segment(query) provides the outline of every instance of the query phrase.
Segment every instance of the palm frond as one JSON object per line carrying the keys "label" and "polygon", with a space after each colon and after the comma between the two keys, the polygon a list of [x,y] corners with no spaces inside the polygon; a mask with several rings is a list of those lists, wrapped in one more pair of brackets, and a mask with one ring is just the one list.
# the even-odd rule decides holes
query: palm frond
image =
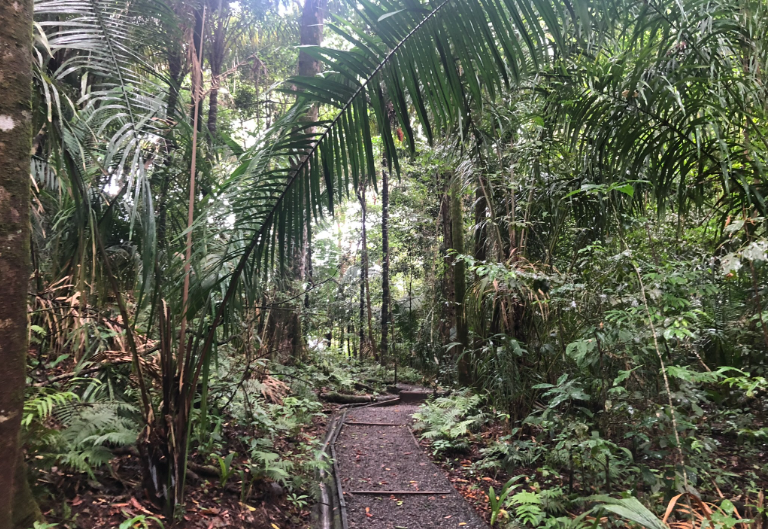
{"label": "palm frond", "polygon": [[[376,131],[382,139],[382,156],[388,169],[400,170],[393,128],[398,123],[412,152],[419,133],[432,140],[435,131],[446,132],[458,126],[463,135],[469,127],[471,108],[482,109],[484,94],[493,94],[518,76],[529,62],[539,63],[546,60],[552,47],[562,42],[557,4],[546,0],[536,1],[536,10],[528,3],[515,0],[445,0],[429,9],[412,2],[402,6],[386,2],[379,6],[365,2],[359,4],[359,14],[375,32],[376,38],[338,18],[332,28],[356,47],[348,52],[304,46],[304,52],[330,63],[331,69],[323,78],[292,78],[290,84],[303,90],[296,106],[275,131],[268,147],[260,146],[257,155],[251,154],[226,185],[240,191],[232,204],[241,238],[231,242],[225,261],[237,262],[227,280],[229,284],[212,325],[217,326],[239,286],[243,274],[252,285],[256,268],[265,270],[276,263],[282,268],[295,245],[304,243],[304,225],[323,216],[324,206],[333,215],[334,203],[364,182],[376,183],[377,162],[373,147],[374,127],[368,109],[374,110]],[[340,108],[333,120],[313,123],[317,134],[296,126],[296,120],[308,106],[320,103]],[[412,128],[411,112],[413,107],[422,130]],[[549,40],[540,23],[540,17],[548,21]],[[214,339],[210,332],[202,349],[206,351]],[[462,49],[458,64],[451,56]]]}
{"label": "palm frond", "polygon": [[[53,83],[80,83],[80,96],[75,103],[81,110],[79,124],[87,129],[92,149],[102,149],[99,165],[107,178],[116,184],[124,182],[129,196],[133,195],[132,225],[141,207],[144,224],[152,224],[152,198],[146,172],[148,152],[156,151],[159,140],[158,117],[163,117],[166,86],[162,79],[144,59],[142,49],[147,42],[158,42],[148,34],[158,31],[159,21],[170,17],[170,13],[162,2],[154,0],[125,1],[105,0],[38,0],[35,4],[35,14],[38,26],[44,30],[48,48],[57,61],[49,79]],[[107,142],[95,141],[107,137]],[[155,230],[145,229],[149,234]]]}

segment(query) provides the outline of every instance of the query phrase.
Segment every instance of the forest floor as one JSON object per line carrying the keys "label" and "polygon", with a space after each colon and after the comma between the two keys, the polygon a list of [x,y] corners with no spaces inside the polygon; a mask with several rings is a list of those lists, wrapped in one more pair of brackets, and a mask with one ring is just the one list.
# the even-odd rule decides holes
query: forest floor
{"label": "forest floor", "polygon": [[[48,497],[40,504],[47,521],[57,523],[64,527],[84,529],[118,528],[129,519],[138,521],[125,527],[162,527],[150,519],[156,517],[166,529],[208,529],[229,528],[270,529],[308,529],[311,524],[310,505],[296,505],[291,502],[285,490],[272,481],[257,482],[245,501],[241,501],[241,489],[234,477],[222,486],[219,475],[199,471],[216,468],[194,451],[190,456],[195,469],[188,473],[185,513],[174,524],[154,505],[148,500],[141,486],[141,470],[135,449],[114,456],[108,466],[95,470],[93,478],[53,467],[50,472],[41,472],[37,480],[38,497]],[[327,405],[324,414],[315,417],[311,425],[305,428],[295,437],[284,436],[277,439],[275,450],[283,454],[290,454],[301,443],[324,434],[328,416],[337,410],[338,405]],[[246,428],[231,421],[224,424],[222,430],[222,441],[225,452],[247,453],[247,447],[243,445],[243,439],[254,434]]]}
{"label": "forest floor", "polygon": [[452,528],[480,529],[489,527],[454,488],[443,470],[435,465],[416,440],[410,429],[413,414],[419,409],[415,404],[400,404],[386,407],[368,407],[350,410],[336,443],[337,464],[347,509],[349,528],[382,529]]}

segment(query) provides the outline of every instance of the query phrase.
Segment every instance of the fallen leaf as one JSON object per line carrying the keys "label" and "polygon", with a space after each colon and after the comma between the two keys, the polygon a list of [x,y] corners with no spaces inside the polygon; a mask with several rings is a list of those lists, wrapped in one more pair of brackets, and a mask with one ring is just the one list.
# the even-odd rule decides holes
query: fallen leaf
{"label": "fallen leaf", "polygon": [[444,519],[448,519],[452,517],[452,515],[448,515],[444,517]]}
{"label": "fallen leaf", "polygon": [[462,522],[457,525],[462,526],[468,525],[467,524],[466,522]]}
{"label": "fallen leaf", "polygon": [[490,481],[495,481],[492,478],[488,477],[483,477],[482,480],[492,482]]}
{"label": "fallen leaf", "polygon": [[141,505],[136,499],[132,497],[130,500],[130,504],[135,508],[141,512],[148,515],[151,515],[152,513]]}

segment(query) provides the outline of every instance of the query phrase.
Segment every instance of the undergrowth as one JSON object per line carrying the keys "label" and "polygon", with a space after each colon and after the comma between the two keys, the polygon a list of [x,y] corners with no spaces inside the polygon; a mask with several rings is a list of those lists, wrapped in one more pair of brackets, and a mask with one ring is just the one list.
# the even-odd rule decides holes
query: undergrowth
{"label": "undergrowth", "polygon": [[[513,427],[508,415],[496,411],[486,396],[465,390],[426,402],[416,415],[416,426],[422,438],[430,441],[433,454],[451,473],[457,473],[472,482],[463,491],[468,498],[487,497],[477,505],[486,510],[493,526],[520,527],[571,528],[640,526],[651,529],[692,527],[686,523],[699,519],[695,526],[705,528],[759,527],[765,514],[766,463],[762,451],[765,427],[755,428],[755,407],[763,405],[757,398],[766,380],[731,369],[721,369],[704,375],[679,367],[668,370],[678,389],[677,418],[685,444],[686,467],[677,466],[670,455],[672,436],[663,434],[670,429],[670,418],[661,406],[634,411],[635,428],[628,434],[616,435],[617,429],[606,431],[605,425],[621,419],[628,413],[620,397],[613,408],[593,412],[580,404],[590,400],[577,381],[562,375],[555,384],[542,384],[544,404]],[[742,408],[718,412],[706,395],[745,402]],[[712,422],[705,422],[702,416],[686,417],[692,402],[700,402],[703,408],[714,410]],[[729,470],[729,462],[739,459],[748,466],[736,472]],[[625,378],[619,377],[614,386],[618,388]],[[504,484],[497,490],[488,483]]]}

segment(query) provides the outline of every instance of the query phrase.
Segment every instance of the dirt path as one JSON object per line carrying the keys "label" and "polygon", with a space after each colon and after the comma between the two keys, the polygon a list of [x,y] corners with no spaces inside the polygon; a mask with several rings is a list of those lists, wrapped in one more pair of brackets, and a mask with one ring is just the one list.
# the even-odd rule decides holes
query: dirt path
{"label": "dirt path", "polygon": [[338,471],[347,508],[347,520],[350,529],[406,529],[439,528],[486,529],[489,528],[454,489],[441,469],[434,465],[416,442],[409,428],[418,405],[400,404],[394,406],[351,409],[347,414],[345,423],[335,443]]}

